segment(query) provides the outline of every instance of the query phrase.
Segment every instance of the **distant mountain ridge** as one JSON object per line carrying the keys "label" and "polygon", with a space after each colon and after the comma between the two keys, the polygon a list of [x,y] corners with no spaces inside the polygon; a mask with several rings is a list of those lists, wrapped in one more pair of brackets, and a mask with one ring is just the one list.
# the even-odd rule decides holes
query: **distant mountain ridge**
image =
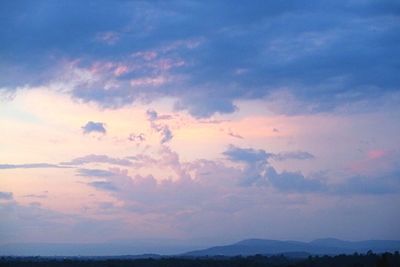
{"label": "distant mountain ridge", "polygon": [[318,239],[310,242],[290,241],[284,241],[261,239],[247,239],[230,245],[222,246],[217,246],[201,250],[192,251],[184,254],[186,256],[200,257],[207,256],[246,256],[258,254],[267,255],[282,254],[289,255],[287,254],[312,255],[330,255],[360,253],[365,253],[370,250],[376,253],[400,251],[400,241],[390,240],[377,240],[355,241],[347,241],[330,238]]}
{"label": "distant mountain ridge", "polygon": [[388,240],[347,241],[330,238],[318,239],[310,242],[290,241],[285,241],[262,239],[247,239],[232,244],[221,246],[216,246],[203,249],[199,246],[190,246],[181,242],[168,242],[170,243],[135,241],[123,242],[75,244],[76,243],[18,243],[0,244],[0,256],[17,256],[72,257],[76,256],[81,257],[89,257],[136,258],[153,258],[173,256],[176,257],[207,257],[224,256],[228,257],[241,255],[246,256],[259,254],[266,255],[283,255],[294,258],[302,258],[312,255],[329,255],[361,253],[366,253],[369,249],[376,253],[400,251],[400,241]]}

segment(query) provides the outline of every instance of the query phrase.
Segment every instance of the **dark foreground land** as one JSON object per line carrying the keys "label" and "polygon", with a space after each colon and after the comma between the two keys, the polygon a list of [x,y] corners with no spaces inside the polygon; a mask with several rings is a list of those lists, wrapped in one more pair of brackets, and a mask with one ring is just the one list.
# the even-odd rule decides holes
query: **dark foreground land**
{"label": "dark foreground land", "polygon": [[304,259],[298,259],[288,258],[284,256],[263,256],[259,255],[246,257],[237,257],[189,258],[171,257],[152,259],[134,259],[112,258],[54,258],[32,257],[0,257],[0,267],[12,266],[53,267],[77,267],[81,266],[86,267],[153,267],[247,267],[290,267],[371,267],[400,267],[400,257],[398,252],[394,253],[374,254],[375,253],[331,256],[310,256]]}

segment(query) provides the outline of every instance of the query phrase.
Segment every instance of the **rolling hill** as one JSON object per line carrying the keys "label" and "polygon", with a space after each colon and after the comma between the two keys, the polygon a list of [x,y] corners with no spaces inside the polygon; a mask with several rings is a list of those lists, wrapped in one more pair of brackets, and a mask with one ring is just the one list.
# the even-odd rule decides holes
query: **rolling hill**
{"label": "rolling hill", "polygon": [[201,250],[192,251],[184,254],[186,256],[200,257],[207,256],[235,256],[239,255],[246,256],[258,254],[266,255],[283,254],[288,256],[293,255],[330,255],[360,253],[366,253],[369,249],[376,253],[385,252],[392,252],[400,249],[400,241],[382,240],[372,240],[352,242],[335,239],[318,239],[310,242],[288,241],[284,241],[260,239],[248,239],[230,245],[222,246],[217,246]]}

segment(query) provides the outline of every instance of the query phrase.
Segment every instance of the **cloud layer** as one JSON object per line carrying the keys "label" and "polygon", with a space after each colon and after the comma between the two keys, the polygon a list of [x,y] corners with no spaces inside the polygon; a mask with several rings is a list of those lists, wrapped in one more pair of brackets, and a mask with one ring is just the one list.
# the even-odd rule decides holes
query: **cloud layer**
{"label": "cloud layer", "polygon": [[208,117],[215,113],[231,113],[238,109],[234,101],[264,97],[274,102],[281,101],[282,93],[295,96],[294,102],[286,109],[270,107],[276,112],[292,114],[327,111],[351,103],[375,99],[398,91],[399,80],[396,65],[398,52],[398,4],[394,1],[353,1],[341,0],[334,3],[310,1],[306,4],[298,1],[279,3],[275,1],[260,1],[232,5],[226,1],[197,3],[174,1],[168,4],[124,1],[112,4],[104,3],[94,6],[89,3],[53,3],[46,1],[34,4],[2,3],[2,28],[0,33],[4,41],[1,47],[3,63],[0,67],[3,74],[0,84],[1,90],[12,90],[19,86],[63,82],[73,97],[85,101],[94,102],[106,107],[118,107],[140,100],[152,100],[167,96],[177,98],[176,109],[185,110],[197,117]]}
{"label": "cloud layer", "polygon": [[346,239],[380,239],[399,238],[398,218],[400,159],[399,131],[400,99],[398,67],[399,57],[399,3],[390,0],[282,1],[171,1],[63,1],[1,1],[0,6],[0,190],[0,242],[103,242],[119,239],[146,239],[157,238],[204,241],[208,245],[252,237],[305,240],[330,236]]}

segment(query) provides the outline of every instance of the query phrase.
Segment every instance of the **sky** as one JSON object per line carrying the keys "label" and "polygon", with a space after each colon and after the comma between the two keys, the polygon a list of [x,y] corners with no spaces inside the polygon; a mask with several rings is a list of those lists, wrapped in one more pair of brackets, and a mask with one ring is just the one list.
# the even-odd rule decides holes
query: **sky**
{"label": "sky", "polygon": [[216,245],[252,238],[308,241],[317,238],[332,237],[350,240],[379,239],[400,239],[400,45],[400,5],[398,1],[349,0],[327,1],[190,1],[51,1],[1,1],[0,7],[0,243],[97,243],[157,240],[157,245],[175,241],[183,245]]}

